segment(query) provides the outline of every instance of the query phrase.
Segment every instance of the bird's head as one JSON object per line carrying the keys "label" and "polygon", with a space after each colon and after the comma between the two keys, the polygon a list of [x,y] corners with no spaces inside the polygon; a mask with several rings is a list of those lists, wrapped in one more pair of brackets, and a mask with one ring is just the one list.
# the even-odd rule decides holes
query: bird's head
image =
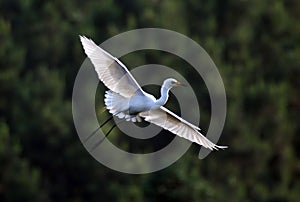
{"label": "bird's head", "polygon": [[172,87],[179,86],[183,86],[185,85],[173,78],[169,78],[165,80],[163,84],[164,87],[168,89],[171,89]]}

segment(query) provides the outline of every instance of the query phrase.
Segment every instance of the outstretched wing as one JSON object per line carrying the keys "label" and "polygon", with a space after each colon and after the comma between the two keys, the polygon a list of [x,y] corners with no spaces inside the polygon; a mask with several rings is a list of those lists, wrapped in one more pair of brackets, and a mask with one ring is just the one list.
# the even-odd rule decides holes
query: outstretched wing
{"label": "outstretched wing", "polygon": [[167,130],[168,130],[177,135],[184,138],[203,146],[211,150],[225,149],[228,146],[219,146],[213,143],[200,133],[199,128],[183,119],[164,107],[160,107],[159,109],[155,109],[144,112],[141,112],[139,115],[149,122],[157,125]]}
{"label": "outstretched wing", "polygon": [[94,66],[100,80],[105,84],[107,88],[125,97],[130,97],[136,93],[140,93],[144,94],[144,92],[123,63],[95,44],[92,40],[87,38],[84,36],[79,36],[83,47],[86,54],[89,58]]}

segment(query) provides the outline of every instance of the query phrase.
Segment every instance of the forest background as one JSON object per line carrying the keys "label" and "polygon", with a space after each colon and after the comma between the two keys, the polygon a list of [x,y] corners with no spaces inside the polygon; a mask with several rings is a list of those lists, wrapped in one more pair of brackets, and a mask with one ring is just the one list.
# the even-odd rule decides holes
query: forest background
{"label": "forest background", "polygon": [[[221,0],[190,0],[180,1],[154,0],[146,1],[138,0],[126,1],[118,0],[92,1],[70,0],[66,1],[52,0],[0,0],[0,201],[115,201],[119,202],[160,201],[298,201],[300,197],[300,129],[299,125],[300,103],[300,1],[294,0]],[[202,161],[198,159],[199,146],[193,145],[181,159],[166,169],[153,173],[142,175],[132,175],[116,172],[102,165],[90,156],[81,143],[75,130],[72,118],[71,96],[74,82],[77,72],[85,58],[78,35],[83,34],[100,43],[117,34],[134,29],[148,27],[169,29],[185,35],[199,43],[209,54],[218,68],[223,79],[227,96],[227,117],[220,143],[229,146],[228,150],[212,153]],[[158,52],[149,51],[145,53],[135,53],[121,58],[129,68],[154,62],[179,69],[183,65],[173,56]],[[201,116],[200,126],[206,132],[210,117],[210,102],[208,93],[203,81],[194,81],[193,72],[184,71],[185,78],[195,84],[200,102]],[[146,146],[150,151],[157,142],[170,141],[174,137],[171,133],[164,131],[158,137],[144,144],[134,144],[116,128],[110,138],[138,151]],[[105,88],[99,84],[100,90]]]}

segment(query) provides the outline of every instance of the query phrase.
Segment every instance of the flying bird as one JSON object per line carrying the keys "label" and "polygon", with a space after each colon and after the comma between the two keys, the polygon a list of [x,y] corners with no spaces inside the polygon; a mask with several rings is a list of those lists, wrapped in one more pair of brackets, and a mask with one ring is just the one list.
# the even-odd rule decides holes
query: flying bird
{"label": "flying bird", "polygon": [[104,102],[106,107],[112,115],[127,121],[140,122],[144,119],[146,121],[157,125],[171,132],[192,142],[194,142],[211,150],[225,149],[228,146],[218,146],[212,142],[200,133],[200,128],[190,123],[172,112],[163,106],[168,100],[170,89],[177,86],[182,86],[182,83],[173,78],[166,79],[161,87],[161,96],[158,100],[152,95],[144,91],[136,81],[122,62],[98,46],[90,39],[84,36],[80,36],[81,43],[86,54],[94,66],[99,78],[108,89],[105,94]]}

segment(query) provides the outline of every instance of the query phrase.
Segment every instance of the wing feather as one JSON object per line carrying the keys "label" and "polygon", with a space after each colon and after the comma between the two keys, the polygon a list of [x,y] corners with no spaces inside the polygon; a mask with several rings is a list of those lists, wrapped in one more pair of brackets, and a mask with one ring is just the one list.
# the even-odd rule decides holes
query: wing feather
{"label": "wing feather", "polygon": [[144,92],[123,63],[101,48],[95,44],[92,40],[87,38],[84,36],[79,36],[83,47],[86,54],[89,58],[94,66],[100,80],[111,90],[125,97],[130,97],[136,93],[140,93],[144,94]]}
{"label": "wing feather", "polygon": [[228,146],[219,146],[213,143],[200,133],[199,128],[183,119],[164,107],[160,107],[159,109],[155,109],[144,112],[141,112],[139,115],[149,122],[157,125],[179,136],[189,140],[205,147],[211,150],[225,149]]}

